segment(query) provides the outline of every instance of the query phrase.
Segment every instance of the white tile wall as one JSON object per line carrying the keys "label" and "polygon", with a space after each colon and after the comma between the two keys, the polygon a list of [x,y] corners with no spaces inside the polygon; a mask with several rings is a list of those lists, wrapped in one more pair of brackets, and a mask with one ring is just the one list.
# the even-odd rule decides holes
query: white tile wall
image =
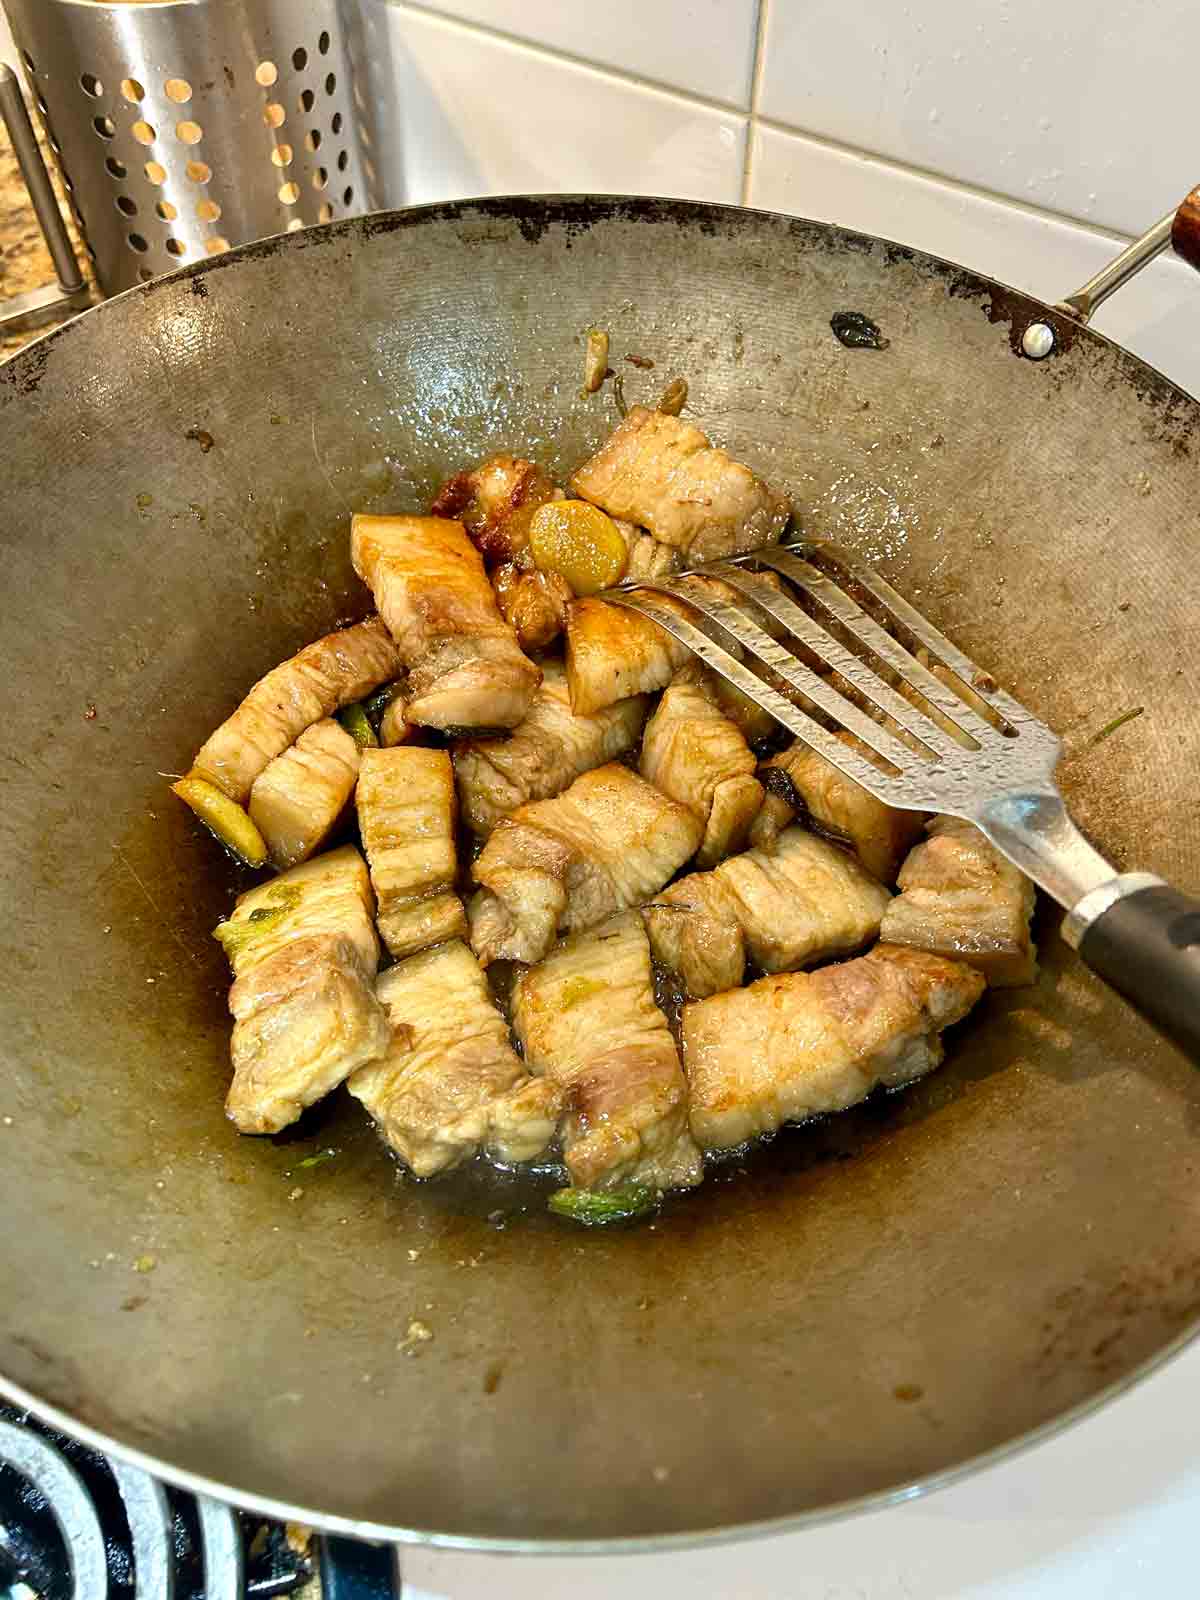
{"label": "white tile wall", "polygon": [[757,0],[581,0],[441,0],[435,9],[613,68],[727,103],[741,109],[749,109],[755,48]]}
{"label": "white tile wall", "polygon": [[650,87],[407,5],[391,6],[387,17],[405,201],[413,202],[492,193],[562,191],[664,193],[737,202],[741,192],[747,118],[689,97]]}
{"label": "white tile wall", "polygon": [[764,62],[758,111],[780,123],[1130,233],[1141,233],[1200,180],[1193,72],[1200,31],[1200,11],[1193,0],[900,0],[767,0]]}

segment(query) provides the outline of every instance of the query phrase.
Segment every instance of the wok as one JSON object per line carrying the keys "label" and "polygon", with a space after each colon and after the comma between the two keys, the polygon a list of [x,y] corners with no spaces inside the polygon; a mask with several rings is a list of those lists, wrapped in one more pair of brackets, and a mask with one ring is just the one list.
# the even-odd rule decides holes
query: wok
{"label": "wok", "polygon": [[[632,1232],[585,1234],[554,1220],[517,1180],[406,1181],[345,1094],[277,1140],[241,1139],[221,1115],[227,1072],[226,967],[210,932],[236,888],[229,865],[165,787],[256,676],[305,641],[367,609],[347,562],[349,512],[418,508],[440,477],[497,446],[528,452],[561,473],[614,424],[610,394],[580,397],[583,332],[607,327],[630,401],[686,373],[695,418],[795,495],[805,529],[849,541],[1069,740],[1063,785],[1076,817],[1110,858],[1188,886],[1200,881],[1200,716],[1191,679],[1200,593],[1195,506],[1200,408],[1126,352],[1007,288],[912,250],[804,220],[673,201],[491,200],[400,212],[269,241],[139,288],[80,318],[0,368],[0,458],[4,463],[3,1043],[0,1354],[4,1390],[80,1435],[242,1503],[363,1534],[502,1547],[662,1542],[778,1525],[903,1495],[1050,1429],[1123,1387],[1193,1334],[1200,1311],[1200,1077],[1083,970],[1042,913],[1043,977],[1035,989],[992,994],[930,1081],[822,1125],[790,1130]],[[839,310],[865,312],[891,341],[886,350],[845,349],[829,331]],[[1019,331],[1036,316],[1058,330],[1058,351],[1041,364],[1021,357]],[[1135,705],[1145,712],[1097,744],[1095,732]]]}

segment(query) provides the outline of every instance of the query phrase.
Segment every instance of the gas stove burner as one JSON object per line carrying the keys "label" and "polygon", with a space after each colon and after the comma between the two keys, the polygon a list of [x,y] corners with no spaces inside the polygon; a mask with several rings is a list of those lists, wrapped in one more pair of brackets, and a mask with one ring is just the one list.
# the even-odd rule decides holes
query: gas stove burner
{"label": "gas stove burner", "polygon": [[[0,1405],[0,1600],[238,1600],[298,1594],[313,1575],[313,1563],[293,1546],[283,1525],[244,1515],[215,1500],[170,1489],[140,1469],[104,1456],[48,1428],[28,1414]],[[391,1553],[343,1540],[319,1540],[318,1556],[325,1600],[366,1600],[398,1594]]]}

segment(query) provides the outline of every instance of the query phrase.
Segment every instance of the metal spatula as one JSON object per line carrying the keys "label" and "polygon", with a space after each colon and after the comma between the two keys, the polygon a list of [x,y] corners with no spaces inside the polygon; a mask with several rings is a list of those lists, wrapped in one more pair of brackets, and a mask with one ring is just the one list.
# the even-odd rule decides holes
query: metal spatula
{"label": "metal spatula", "polygon": [[[821,541],[764,549],[658,583],[610,592],[606,598],[651,618],[772,716],[881,801],[905,809],[948,813],[974,823],[1003,853],[1068,911],[1063,934],[1087,964],[1196,1061],[1200,1062],[1200,904],[1149,872],[1116,873],[1072,823],[1053,779],[1062,742],[857,557],[836,544]],[[698,616],[691,622],[663,598],[685,601]],[[840,731],[854,735],[858,745],[836,736]]]}

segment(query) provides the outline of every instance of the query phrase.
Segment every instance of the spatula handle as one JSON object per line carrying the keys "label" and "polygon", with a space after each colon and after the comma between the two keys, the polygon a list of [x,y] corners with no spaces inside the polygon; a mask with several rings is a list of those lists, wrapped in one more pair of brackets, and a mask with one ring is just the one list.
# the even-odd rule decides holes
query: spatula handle
{"label": "spatula handle", "polygon": [[1089,966],[1196,1063],[1200,1066],[1200,900],[1160,882],[1117,897],[1086,926],[1078,942],[1078,953]]}

